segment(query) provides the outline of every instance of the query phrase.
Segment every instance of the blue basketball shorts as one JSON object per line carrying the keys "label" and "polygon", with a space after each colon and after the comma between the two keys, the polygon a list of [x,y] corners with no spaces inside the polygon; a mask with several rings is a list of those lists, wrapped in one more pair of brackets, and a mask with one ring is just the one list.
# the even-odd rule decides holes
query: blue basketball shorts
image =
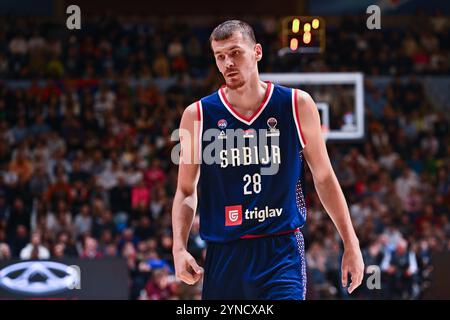
{"label": "blue basketball shorts", "polygon": [[261,238],[241,239],[225,243],[209,242],[208,244],[204,269],[205,271],[203,285],[202,298],[208,300],[304,300],[306,293],[306,271],[303,235],[299,230],[282,235],[262,237]]}

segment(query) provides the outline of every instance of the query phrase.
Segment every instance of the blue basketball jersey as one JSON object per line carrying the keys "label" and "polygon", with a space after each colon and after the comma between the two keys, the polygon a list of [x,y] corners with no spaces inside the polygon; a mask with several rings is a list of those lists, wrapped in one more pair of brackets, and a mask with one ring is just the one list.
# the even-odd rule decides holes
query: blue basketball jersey
{"label": "blue basketball jersey", "polygon": [[200,234],[205,241],[224,242],[239,239],[286,233],[303,226],[306,220],[306,209],[304,191],[304,167],[302,153],[305,143],[300,127],[299,116],[296,106],[297,90],[267,82],[267,88],[264,100],[251,117],[246,117],[238,113],[228,101],[224,93],[224,87],[197,102],[198,119],[200,120],[201,162],[200,167],[199,190]]}

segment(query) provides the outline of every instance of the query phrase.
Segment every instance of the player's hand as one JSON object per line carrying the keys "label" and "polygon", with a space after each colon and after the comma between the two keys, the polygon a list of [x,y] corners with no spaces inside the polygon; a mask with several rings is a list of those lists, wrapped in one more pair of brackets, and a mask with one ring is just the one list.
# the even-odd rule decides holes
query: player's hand
{"label": "player's hand", "polygon": [[192,255],[188,251],[184,250],[179,250],[181,251],[173,252],[174,258],[175,273],[177,278],[190,285],[197,283],[202,277],[204,272],[203,268],[199,266]]}
{"label": "player's hand", "polygon": [[347,287],[348,281],[348,274],[350,274],[351,283],[347,290],[351,294],[362,282],[364,275],[364,264],[361,252],[359,246],[351,246],[353,247],[344,249],[344,254],[343,254],[341,270],[342,272],[342,283],[343,287]]}

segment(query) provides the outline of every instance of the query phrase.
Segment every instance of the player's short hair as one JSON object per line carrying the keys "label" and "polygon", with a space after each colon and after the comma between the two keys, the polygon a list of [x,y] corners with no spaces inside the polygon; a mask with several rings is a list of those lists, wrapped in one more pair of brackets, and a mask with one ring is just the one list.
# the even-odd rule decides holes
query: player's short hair
{"label": "player's short hair", "polygon": [[234,33],[240,31],[242,35],[256,45],[256,39],[253,28],[247,23],[240,20],[229,20],[222,23],[216,27],[213,31],[210,36],[210,45],[214,41],[218,41],[225,40],[233,36]]}

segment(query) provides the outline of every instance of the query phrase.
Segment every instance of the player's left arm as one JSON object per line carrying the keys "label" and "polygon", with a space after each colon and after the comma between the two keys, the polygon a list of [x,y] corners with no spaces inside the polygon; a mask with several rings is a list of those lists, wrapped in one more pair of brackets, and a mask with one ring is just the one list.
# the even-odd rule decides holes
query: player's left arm
{"label": "player's left arm", "polygon": [[308,93],[298,90],[297,93],[297,106],[301,128],[305,142],[305,146],[303,150],[304,157],[307,162],[312,174],[315,187],[320,200],[336,227],[343,241],[344,247],[344,253],[342,261],[342,283],[345,288],[347,286],[348,272],[351,276],[351,283],[347,291],[350,293],[360,285],[362,281],[364,273],[364,265],[359,245],[359,241],[354,230],[345,198],[331,164],[322,134],[319,113],[316,104]]}

